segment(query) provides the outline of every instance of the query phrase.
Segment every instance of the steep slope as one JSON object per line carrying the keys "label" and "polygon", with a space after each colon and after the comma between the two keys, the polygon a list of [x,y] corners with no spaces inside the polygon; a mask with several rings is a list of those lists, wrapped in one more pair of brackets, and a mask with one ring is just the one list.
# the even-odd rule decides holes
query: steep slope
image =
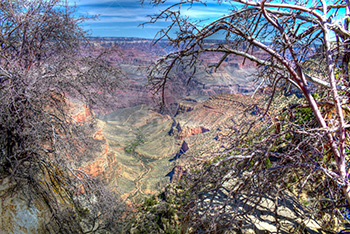
{"label": "steep slope", "polygon": [[204,157],[205,151],[212,152],[216,151],[229,145],[230,143],[229,136],[243,130],[242,128],[247,125],[249,121],[254,120],[258,111],[261,111],[256,104],[263,98],[263,95],[258,94],[253,97],[247,95],[237,94],[236,95],[224,93],[222,94],[213,96],[204,101],[199,99],[185,99],[179,103],[178,113],[175,118],[177,124],[173,131],[176,135],[178,139],[182,139],[188,144],[189,148],[188,154],[201,155]]}

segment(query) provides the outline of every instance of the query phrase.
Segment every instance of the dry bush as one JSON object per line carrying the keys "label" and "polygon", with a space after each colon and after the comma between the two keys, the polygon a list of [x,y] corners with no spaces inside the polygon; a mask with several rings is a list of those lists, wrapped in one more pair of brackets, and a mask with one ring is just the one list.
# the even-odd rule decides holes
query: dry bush
{"label": "dry bush", "polygon": [[[91,232],[101,229],[111,229],[113,222],[121,217],[123,204],[113,194],[109,193],[96,181],[78,170],[81,160],[94,155],[98,146],[92,135],[94,122],[79,123],[72,117],[71,102],[78,99],[91,109],[107,93],[111,93],[117,86],[122,75],[118,69],[110,66],[103,58],[103,54],[95,55],[91,50],[80,25],[86,18],[74,18],[74,8],[68,7],[62,0],[5,0],[0,3],[0,81],[1,85],[0,92],[0,178],[10,177],[12,182],[16,185],[13,192],[24,192],[29,199],[39,197],[46,202],[52,216],[52,220],[47,229],[54,233],[79,233],[83,232],[80,215],[84,215],[89,224],[84,226]],[[107,217],[107,224],[102,220]]]}
{"label": "dry bush", "polygon": [[[236,0],[230,1],[231,6],[223,5],[228,9],[226,15],[213,20],[204,20],[193,19],[184,14],[184,9],[195,9],[199,5],[206,5],[203,0],[173,2],[163,1],[150,1],[156,5],[167,5],[165,9],[151,17],[150,24],[165,19],[171,22],[167,28],[158,33],[156,40],[167,39],[177,50],[158,60],[151,70],[149,79],[157,91],[164,92],[167,82],[173,78],[172,73],[179,65],[195,73],[201,54],[221,53],[221,57],[213,67],[218,69],[229,55],[242,56],[244,61],[249,60],[257,65],[256,79],[260,86],[271,86],[273,91],[263,113],[258,120],[249,124],[249,130],[246,134],[233,136],[231,148],[212,156],[212,161],[198,162],[193,171],[189,170],[182,187],[185,195],[181,196],[184,201],[183,220],[189,223],[188,230],[197,231],[219,232],[231,227],[238,228],[245,224],[246,213],[241,211],[239,206],[258,217],[257,209],[261,200],[272,193],[276,208],[284,198],[288,190],[300,198],[306,194],[304,208],[312,210],[317,217],[329,219],[323,223],[332,228],[333,221],[339,219],[347,222],[345,215],[350,204],[349,173],[348,159],[349,153],[349,68],[349,20],[347,15],[350,10],[350,1],[278,1],[268,0],[254,1]],[[282,87],[298,94],[302,99],[282,109],[271,109],[278,89]],[[206,43],[215,35],[223,38],[215,43]],[[270,110],[277,111],[271,120],[268,115]],[[273,105],[286,105],[285,100]],[[265,124],[256,126],[263,119]]]}

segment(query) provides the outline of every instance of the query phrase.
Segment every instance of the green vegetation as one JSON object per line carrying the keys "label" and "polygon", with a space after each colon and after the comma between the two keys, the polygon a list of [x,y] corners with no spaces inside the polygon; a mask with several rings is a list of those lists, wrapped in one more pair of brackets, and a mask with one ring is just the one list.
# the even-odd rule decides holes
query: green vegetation
{"label": "green vegetation", "polygon": [[138,129],[137,133],[135,141],[134,141],[129,145],[124,148],[125,152],[129,153],[130,154],[136,153],[135,152],[136,147],[144,143],[145,141],[144,137],[141,131],[139,130]]}
{"label": "green vegetation", "polygon": [[168,198],[170,185],[168,188],[167,192],[164,192],[157,196],[146,198],[142,205],[140,207],[137,213],[137,216],[134,221],[131,229],[133,233],[150,233],[173,234],[181,234],[181,227],[180,225],[176,207],[173,200]]}

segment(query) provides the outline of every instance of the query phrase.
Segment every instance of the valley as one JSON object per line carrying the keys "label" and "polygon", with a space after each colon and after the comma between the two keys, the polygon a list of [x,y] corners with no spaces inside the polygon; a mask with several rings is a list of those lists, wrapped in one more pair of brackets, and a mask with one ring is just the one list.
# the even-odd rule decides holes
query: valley
{"label": "valley", "polygon": [[[135,202],[141,201],[143,197],[158,193],[174,177],[178,178],[183,171],[182,163],[179,159],[185,153],[191,155],[205,155],[203,150],[216,151],[228,144],[225,137],[234,132],[243,112],[248,105],[244,93],[253,93],[254,85],[250,77],[254,70],[253,66],[241,67],[235,58],[226,63],[224,67],[216,73],[198,72],[186,86],[186,71],[174,74],[174,78],[168,85],[166,93],[167,102],[164,109],[160,109],[157,96],[152,93],[147,85],[147,66],[151,65],[151,61],[156,59],[164,52],[160,45],[153,48],[150,40],[132,40],[105,38],[98,42],[94,41],[95,46],[111,47],[115,46],[121,49],[121,58],[109,58],[116,61],[126,75],[125,86],[116,93],[116,103],[112,105],[114,110],[108,113],[98,114],[98,138],[104,142],[105,146],[103,155],[82,164],[88,174],[103,178],[108,187],[121,193],[123,198]],[[207,63],[211,62],[209,58],[202,58]]]}
{"label": "valley", "polygon": [[350,229],[350,31],[350,1],[224,1],[104,1],[84,0],[80,2],[55,0],[4,0],[0,5],[1,14],[0,79],[1,84],[0,113],[0,234],[93,233],[99,234],[116,233],[231,233],[236,234],[287,233],[348,233]]}

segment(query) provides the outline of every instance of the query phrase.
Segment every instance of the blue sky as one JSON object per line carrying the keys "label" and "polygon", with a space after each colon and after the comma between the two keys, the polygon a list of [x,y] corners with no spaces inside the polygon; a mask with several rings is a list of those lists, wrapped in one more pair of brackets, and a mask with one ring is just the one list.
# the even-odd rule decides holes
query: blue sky
{"label": "blue sky", "polygon": [[[98,15],[98,19],[89,21],[84,24],[85,29],[89,30],[90,36],[107,37],[132,37],[149,38],[153,39],[156,33],[167,26],[167,22],[159,22],[156,24],[148,24],[143,27],[138,26],[141,24],[149,21],[148,15],[160,12],[160,10],[171,5],[171,4],[179,2],[179,0],[166,0],[166,5],[154,7],[149,4],[149,0],[145,0],[145,2],[142,6],[139,0],[68,0],[69,4],[74,5],[76,3],[78,14]],[[206,6],[197,4],[192,8],[183,10],[182,13],[195,20],[201,20],[206,19],[213,20],[229,13],[228,9],[232,7],[225,0],[219,5],[217,0],[207,0]]]}
{"label": "blue sky", "polygon": [[[143,28],[139,26],[140,24],[148,21],[150,19],[146,16],[159,12],[163,8],[176,1],[177,0],[170,0],[168,5],[160,7],[153,7],[146,1],[144,5],[141,5],[139,1],[135,0],[67,0],[72,4],[76,4],[78,8],[77,10],[79,14],[99,15],[98,19],[93,21],[92,20],[85,23],[84,26],[89,31],[92,36],[107,37],[130,37],[153,38],[158,31],[166,26],[167,22],[160,22],[156,24],[151,24],[147,25]],[[195,19],[212,19],[220,17],[227,13],[227,8],[224,4],[219,7],[216,1],[207,2],[207,6],[198,6],[194,8],[186,10],[185,13]]]}

